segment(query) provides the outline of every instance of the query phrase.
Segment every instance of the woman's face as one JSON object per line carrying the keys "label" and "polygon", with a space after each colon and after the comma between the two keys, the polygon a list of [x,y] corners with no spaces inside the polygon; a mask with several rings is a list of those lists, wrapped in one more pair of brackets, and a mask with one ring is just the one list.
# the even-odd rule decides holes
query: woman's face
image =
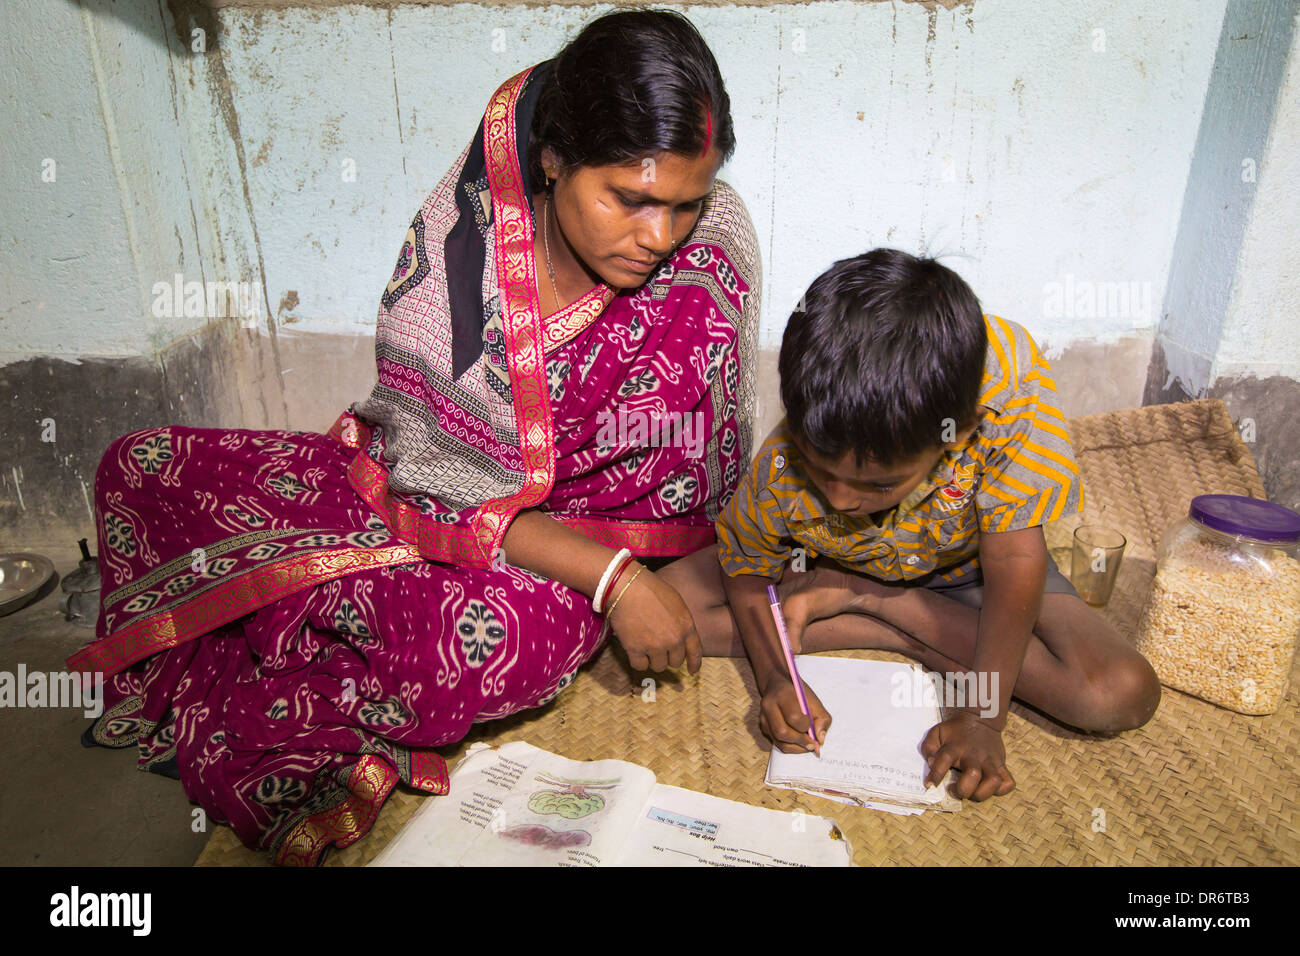
{"label": "woman's face", "polygon": [[[658,266],[691,233],[712,190],[722,153],[713,145],[704,156],[688,157],[666,152],[627,165],[583,167],[561,174],[554,187],[554,213],[563,241],[591,279],[615,288],[638,288]],[[554,153],[549,148],[542,151],[543,170],[556,168]]]}

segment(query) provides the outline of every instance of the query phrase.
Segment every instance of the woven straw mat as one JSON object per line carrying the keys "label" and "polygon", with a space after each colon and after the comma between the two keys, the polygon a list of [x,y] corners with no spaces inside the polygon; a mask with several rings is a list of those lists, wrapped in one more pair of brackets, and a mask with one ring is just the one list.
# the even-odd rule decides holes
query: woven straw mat
{"label": "woven straw mat", "polygon": [[[630,672],[619,648],[608,645],[560,698],[547,707],[477,726],[467,739],[442,751],[452,769],[470,743],[522,740],[576,760],[616,758],[649,767],[661,782],[756,805],[834,817],[849,840],[858,865],[930,864],[1145,865],[1300,864],[1300,831],[1297,706],[1300,689],[1295,671],[1280,711],[1267,717],[1246,717],[1167,688],[1157,713],[1145,727],[1114,736],[1077,733],[1018,703],[1013,705],[1003,737],[1017,787],[1009,796],[963,805],[961,812],[902,816],[843,805],[763,784],[769,745],[758,729],[756,691],[747,660],[705,659],[700,675],[658,675],[654,702],[642,701],[642,674]],[[1214,492],[1264,497],[1253,459],[1220,401],[1201,401],[1120,411],[1073,420],[1069,427],[1086,486],[1085,512],[1046,528],[1051,555],[1068,576],[1071,533],[1084,520],[1120,529],[1129,539],[1114,596],[1102,613],[1131,641],[1153,575],[1155,551],[1163,531],[1185,514],[1190,497]],[[379,852],[425,798],[397,787],[369,834],[343,850],[330,850],[325,865],[365,865]],[[227,826],[218,827],[197,865],[269,865],[269,854],[244,848]],[[840,656],[905,660],[889,652],[848,651]]]}

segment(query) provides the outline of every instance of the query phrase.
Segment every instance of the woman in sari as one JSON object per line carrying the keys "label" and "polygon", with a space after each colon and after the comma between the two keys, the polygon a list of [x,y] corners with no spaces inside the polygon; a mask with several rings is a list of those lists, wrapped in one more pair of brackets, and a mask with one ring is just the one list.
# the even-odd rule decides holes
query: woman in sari
{"label": "woman in sari", "polygon": [[700,641],[687,606],[653,560],[702,552],[751,452],[753,350],[762,277],[753,228],[742,201],[715,173],[735,147],[728,101],[714,58],[687,19],[670,12],[613,13],[592,23],[556,57],[509,78],[492,96],[474,138],[411,222],[380,305],[376,339],[377,385],[325,433],[162,427],[127,434],[108,447],[96,474],[95,497],[103,594],[95,641],[68,661],[72,669],[105,674],[105,711],[83,738],[88,745],[138,748],[140,768],[179,777],[189,798],[281,864],[315,864],[329,845],[346,846],[368,831],[395,783],[445,794],[448,768],[433,748],[457,742],[477,723],[553,700],[612,632],[635,668],[699,667]]}

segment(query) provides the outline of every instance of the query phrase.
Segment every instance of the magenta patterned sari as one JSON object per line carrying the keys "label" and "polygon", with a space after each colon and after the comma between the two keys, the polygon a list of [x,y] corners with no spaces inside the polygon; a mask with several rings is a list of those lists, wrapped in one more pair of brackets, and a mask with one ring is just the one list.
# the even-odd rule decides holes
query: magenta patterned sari
{"label": "magenta patterned sari", "polygon": [[[163,427],[123,435],[104,454],[94,481],[103,600],[94,641],[68,661],[72,669],[105,673],[105,711],[83,738],[87,744],[137,748],[140,768],[179,777],[189,798],[282,864],[316,864],[329,845],[346,846],[367,832],[396,782],[435,794],[447,792],[447,767],[434,748],[461,740],[473,724],[548,703],[608,637],[587,596],[515,566],[498,550],[510,520],[523,508],[539,508],[594,539],[644,556],[685,554],[713,542],[713,524],[750,456],[753,350],[761,276],[752,225],[735,191],[719,180],[692,235],[639,289],[616,292],[602,285],[543,321],[537,297],[524,140],[544,63],[506,81],[493,97],[475,139],[416,216],[382,301],[376,347],[379,381],[368,400],[343,413],[328,433]],[[480,267],[471,298],[464,297],[467,263]]]}

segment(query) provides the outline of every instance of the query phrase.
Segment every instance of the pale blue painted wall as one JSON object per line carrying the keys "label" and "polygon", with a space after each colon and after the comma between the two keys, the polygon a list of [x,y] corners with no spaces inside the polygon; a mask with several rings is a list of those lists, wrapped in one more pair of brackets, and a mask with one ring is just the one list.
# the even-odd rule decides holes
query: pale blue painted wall
{"label": "pale blue painted wall", "polygon": [[0,87],[6,107],[0,118],[0,163],[6,189],[0,208],[0,240],[3,244],[3,263],[0,267],[0,353],[74,355],[78,354],[139,355],[147,345],[139,295],[139,274],[132,259],[131,220],[124,212],[90,45],[92,34],[76,5],[60,2],[37,5],[0,3],[0,34],[6,50],[0,64]]}
{"label": "pale blue painted wall", "polygon": [[[143,354],[194,331],[206,318],[152,316],[153,285],[181,271],[187,279],[247,282],[262,289],[262,310],[274,312],[291,289],[299,298],[280,334],[371,332],[379,295],[411,215],[471,136],[489,94],[511,74],[553,54],[586,21],[609,7],[356,6],[257,12],[231,7],[219,12],[228,97],[204,58],[183,53],[157,6],[90,2],[84,15],[69,2],[0,7],[7,52],[0,83],[23,107],[0,118],[0,148],[11,189],[0,215],[8,246],[0,297],[0,361],[46,354]],[[938,254],[970,280],[987,309],[1026,323],[1055,352],[1075,342],[1155,334],[1226,0],[1169,0],[1156,4],[983,0],[948,12],[905,2],[685,8],[717,55],[732,99],[739,149],[722,174],[746,199],[762,241],[765,267],[764,345],[777,345],[788,309],[808,281],[833,260],[882,244]],[[1053,289],[1138,282],[1137,301],[1093,315],[1053,314]],[[41,159],[58,160],[58,183],[41,182]],[[355,182],[343,177],[343,161],[355,162]]]}
{"label": "pale blue painted wall", "polygon": [[1297,342],[1300,277],[1291,252],[1300,223],[1300,203],[1294,195],[1300,145],[1300,59],[1292,48],[1300,7],[1294,0],[1231,0],[1221,29],[1192,166],[1188,172],[1173,260],[1164,296],[1159,339],[1171,381],[1178,381],[1188,394],[1198,394],[1220,377],[1285,375],[1300,379],[1300,347]]}

